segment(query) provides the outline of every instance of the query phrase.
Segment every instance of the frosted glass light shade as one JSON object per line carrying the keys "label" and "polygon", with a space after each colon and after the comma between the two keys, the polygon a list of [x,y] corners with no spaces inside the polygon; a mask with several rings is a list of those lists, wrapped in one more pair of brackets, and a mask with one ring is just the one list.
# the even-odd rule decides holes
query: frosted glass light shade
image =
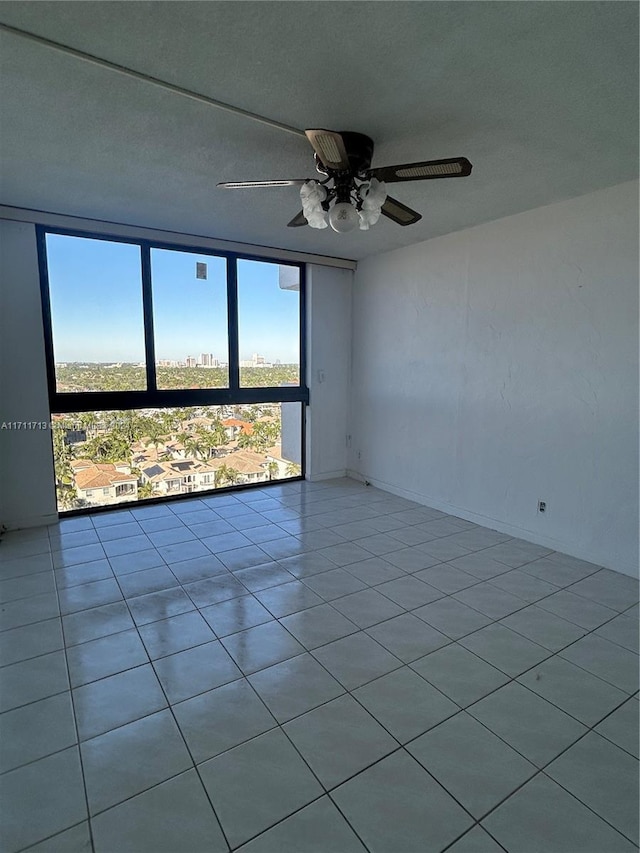
{"label": "frosted glass light shade", "polygon": [[359,218],[358,213],[353,205],[348,202],[339,202],[332,207],[329,214],[329,222],[333,230],[339,233],[345,233],[350,231],[359,225]]}

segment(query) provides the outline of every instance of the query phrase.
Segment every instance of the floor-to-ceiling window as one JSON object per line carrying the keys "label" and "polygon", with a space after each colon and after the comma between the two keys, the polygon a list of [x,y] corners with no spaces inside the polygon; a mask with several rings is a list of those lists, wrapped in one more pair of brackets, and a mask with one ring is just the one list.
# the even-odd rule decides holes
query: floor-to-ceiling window
{"label": "floor-to-ceiling window", "polygon": [[62,512],[299,477],[303,474],[304,406],[308,399],[304,367],[304,266],[299,264],[130,239],[39,228],[39,247],[58,509]]}

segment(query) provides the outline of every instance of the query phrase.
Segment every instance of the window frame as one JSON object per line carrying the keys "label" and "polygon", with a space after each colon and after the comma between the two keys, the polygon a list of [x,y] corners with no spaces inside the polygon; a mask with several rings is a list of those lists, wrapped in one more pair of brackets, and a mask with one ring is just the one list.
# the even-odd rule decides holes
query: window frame
{"label": "window frame", "polygon": [[[58,415],[76,412],[125,410],[144,408],[174,408],[192,406],[299,402],[303,404],[303,413],[309,402],[309,389],[306,383],[306,265],[302,262],[262,257],[258,255],[204,248],[196,244],[186,245],[78,230],[36,225],[45,348],[50,409]],[[147,389],[143,391],[115,391],[59,392],[56,385],[54,344],[46,245],[46,234],[53,234],[140,246],[144,337]],[[226,259],[227,299],[228,388],[163,390],[157,388],[151,271],[151,249],[163,249]],[[237,261],[241,259],[297,267],[300,279],[299,356],[299,384],[286,386],[242,387],[240,383],[238,317]]]}

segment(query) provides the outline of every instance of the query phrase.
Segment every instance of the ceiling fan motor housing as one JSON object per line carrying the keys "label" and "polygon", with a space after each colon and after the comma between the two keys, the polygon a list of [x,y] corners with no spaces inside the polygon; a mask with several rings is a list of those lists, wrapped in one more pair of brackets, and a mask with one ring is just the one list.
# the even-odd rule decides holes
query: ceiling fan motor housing
{"label": "ceiling fan motor housing", "polygon": [[374,144],[371,138],[363,134],[347,131],[341,131],[340,133],[343,139],[349,161],[351,173],[358,174],[364,172],[370,168],[374,149]]}

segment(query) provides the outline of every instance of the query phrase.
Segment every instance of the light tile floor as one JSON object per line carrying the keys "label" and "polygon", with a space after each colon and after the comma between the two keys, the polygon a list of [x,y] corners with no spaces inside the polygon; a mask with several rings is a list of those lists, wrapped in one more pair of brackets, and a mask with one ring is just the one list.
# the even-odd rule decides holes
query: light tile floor
{"label": "light tile floor", "polygon": [[0,726],[1,844],[4,853],[161,853],[214,853],[231,849],[251,853],[486,853],[617,853],[638,848],[638,583],[628,577],[464,521],[347,479],[314,484],[289,482],[255,490],[66,519],[51,527],[9,533],[0,543]]}

